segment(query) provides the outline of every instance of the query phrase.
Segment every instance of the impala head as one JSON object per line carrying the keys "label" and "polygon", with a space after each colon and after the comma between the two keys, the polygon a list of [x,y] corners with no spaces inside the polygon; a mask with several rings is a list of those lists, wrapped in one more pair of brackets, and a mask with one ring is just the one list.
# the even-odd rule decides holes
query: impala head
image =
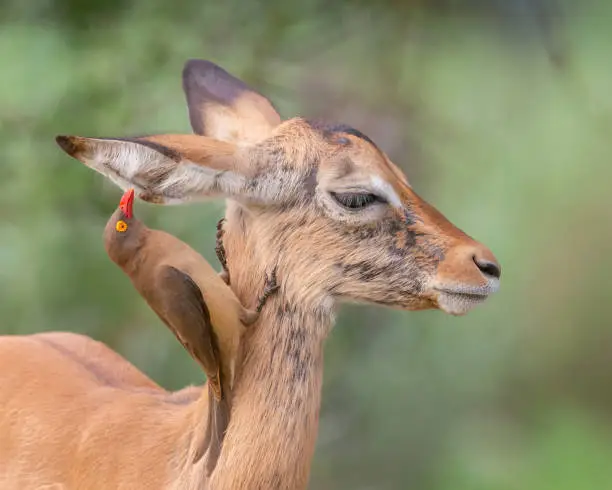
{"label": "impala head", "polygon": [[162,135],[125,139],[108,139],[59,136],[56,141],[68,153],[109,178],[123,189],[134,187],[140,199],[162,204],[182,203],[218,196],[233,200],[228,215],[230,240],[239,240],[252,260],[264,268],[277,264],[286,292],[299,298],[334,298],[382,304],[408,310],[439,308],[451,314],[463,314],[499,287],[500,267],[490,249],[463,233],[413,191],[401,170],[368,137],[348,126],[316,123],[298,117],[282,121],[271,102],[219,67],[207,61],[193,60],[184,65],[183,80],[192,126],[197,135]]}

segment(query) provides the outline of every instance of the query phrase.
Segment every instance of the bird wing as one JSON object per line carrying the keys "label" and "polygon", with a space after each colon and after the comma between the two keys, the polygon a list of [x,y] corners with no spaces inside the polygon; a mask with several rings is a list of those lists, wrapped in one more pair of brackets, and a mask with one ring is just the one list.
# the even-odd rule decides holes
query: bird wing
{"label": "bird wing", "polygon": [[168,326],[186,349],[203,368],[217,400],[222,399],[221,358],[218,343],[211,321],[209,310],[199,287],[189,275],[172,266],[163,266],[157,278],[158,282],[156,286],[158,315]]}

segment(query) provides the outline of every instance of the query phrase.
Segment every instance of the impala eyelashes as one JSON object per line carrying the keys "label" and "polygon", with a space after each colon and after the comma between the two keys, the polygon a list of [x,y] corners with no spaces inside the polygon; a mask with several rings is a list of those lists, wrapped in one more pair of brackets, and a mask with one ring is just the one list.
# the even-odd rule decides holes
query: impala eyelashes
{"label": "impala eyelashes", "polygon": [[343,192],[345,193],[330,192],[330,194],[337,203],[343,207],[352,210],[356,210],[365,208],[376,203],[386,203],[387,201],[383,198],[375,194],[358,192]]}

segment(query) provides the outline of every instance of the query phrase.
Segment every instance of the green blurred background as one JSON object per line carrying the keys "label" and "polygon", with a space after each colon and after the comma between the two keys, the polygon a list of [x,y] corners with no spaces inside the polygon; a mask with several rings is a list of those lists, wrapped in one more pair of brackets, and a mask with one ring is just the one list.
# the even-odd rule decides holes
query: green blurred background
{"label": "green blurred background", "polygon": [[[580,490],[612,488],[612,340],[611,319],[612,168],[609,162],[612,121],[612,5],[594,1],[563,3],[541,0],[386,1],[228,1],[222,2],[142,0],[91,2],[72,0],[4,0],[0,6],[0,288],[1,334],[70,330],[103,340],[168,389],[203,381],[195,364],[135,293],[126,277],[106,258],[101,239],[102,228],[119,200],[120,190],[60,151],[53,139],[59,133],[99,136],[122,136],[162,132],[191,132],[179,77],[186,58],[210,58],[272,98],[284,115],[316,116],[351,124],[368,134],[406,171],[414,187],[459,226],[491,247],[504,267],[500,292],[466,317],[456,318],[437,312],[406,313],[361,306],[345,306],[327,345],[324,396],[318,445],[311,480],[312,489],[527,490]],[[166,208],[138,203],[138,212],[150,226],[164,228],[192,244],[214,263],[214,230],[223,202]]]}

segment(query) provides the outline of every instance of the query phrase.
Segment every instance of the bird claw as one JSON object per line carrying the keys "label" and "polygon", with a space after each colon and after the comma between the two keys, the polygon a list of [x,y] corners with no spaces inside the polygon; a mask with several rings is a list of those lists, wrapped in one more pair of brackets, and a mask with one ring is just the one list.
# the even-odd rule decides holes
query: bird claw
{"label": "bird claw", "polygon": [[260,313],[264,306],[270,296],[276,292],[280,287],[277,281],[277,276],[276,274],[277,270],[275,266],[269,276],[266,272],[265,274],[265,281],[264,290],[256,308],[256,312]]}
{"label": "bird claw", "polygon": [[228,286],[230,283],[230,279],[229,270],[227,266],[227,258],[225,250],[223,243],[223,237],[225,232],[223,228],[223,225],[227,219],[223,218],[218,221],[217,225],[216,240],[216,245],[215,249],[218,259],[222,266],[223,270],[220,275],[220,276]]}

